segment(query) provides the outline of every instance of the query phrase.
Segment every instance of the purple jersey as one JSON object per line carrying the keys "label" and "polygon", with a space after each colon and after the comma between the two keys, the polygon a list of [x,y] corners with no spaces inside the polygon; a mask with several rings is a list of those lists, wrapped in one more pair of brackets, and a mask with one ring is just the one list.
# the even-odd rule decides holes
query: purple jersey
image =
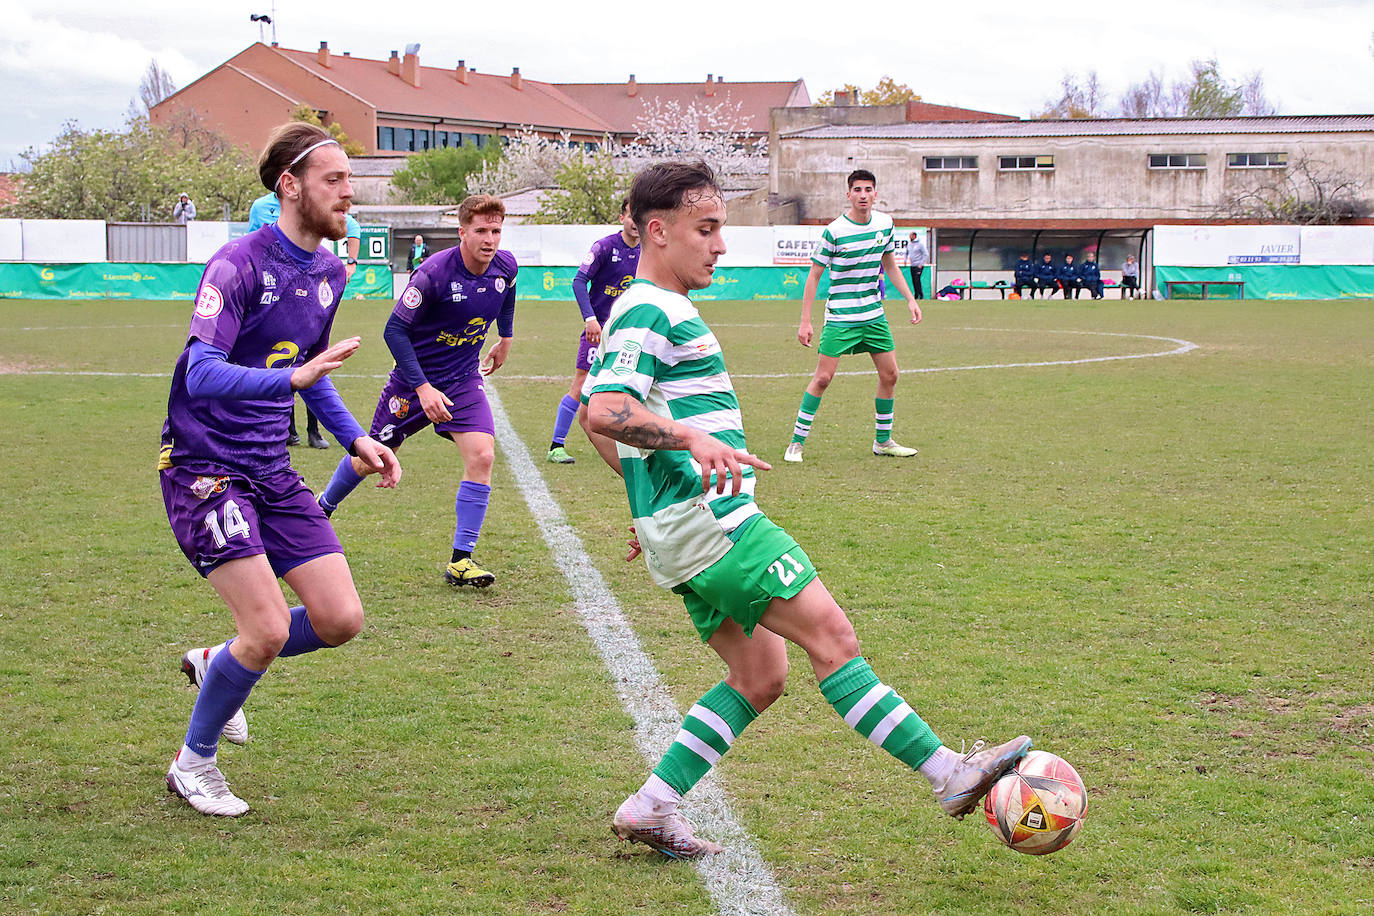
{"label": "purple jersey", "polygon": [[616,232],[593,243],[574,280],[575,292],[579,284],[586,284],[589,302],[585,305],[578,296],[584,319],[594,315],[600,324],[605,325],[615,300],[635,277],[640,253],[640,246],[627,246],[621,232]]}
{"label": "purple jersey", "polygon": [[285,389],[280,397],[265,399],[192,398],[186,387],[190,340],[197,339],[228,354],[228,362],[252,368],[288,368],[304,363],[327,347],[331,327],[346,281],[345,266],[333,253],[315,251],[305,268],[299,265],[278,238],[274,227],[268,226],[226,244],[209,260],[199,287],[187,341],[175,367],[162,438],[163,463],[195,470],[231,469],[254,475],[290,466],[286,440],[294,392]]}
{"label": "purple jersey", "polygon": [[[497,319],[500,336],[511,336],[512,330],[518,266],[509,252],[498,250],[483,275],[475,276],[465,267],[459,245],[431,256],[410,275],[408,284],[391,315],[407,326],[407,333],[424,376],[435,387],[441,388],[478,371],[480,354],[490,323]],[[393,370],[392,380],[401,379],[399,370]]]}

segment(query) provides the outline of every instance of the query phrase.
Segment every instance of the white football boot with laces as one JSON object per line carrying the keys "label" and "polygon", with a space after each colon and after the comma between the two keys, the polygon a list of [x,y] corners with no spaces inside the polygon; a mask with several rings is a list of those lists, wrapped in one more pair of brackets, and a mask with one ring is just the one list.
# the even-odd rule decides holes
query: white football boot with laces
{"label": "white football boot with laces", "polygon": [[209,758],[207,763],[188,769],[180,766],[180,751],[167,771],[166,780],[168,791],[183,798],[196,810],[203,814],[215,816],[237,817],[247,812],[250,808],[246,802],[232,794],[223,775],[216,765],[214,758]]}
{"label": "white football boot with laces", "polygon": [[[198,648],[189,651],[182,657],[181,670],[186,674],[192,685],[199,689],[203,683],[208,667],[211,648]],[[248,728],[242,707],[227,722],[222,732],[222,736],[233,744],[244,745],[248,739]]]}
{"label": "white football boot with laces", "polygon": [[803,461],[803,443],[793,442],[786,447],[784,455],[784,461],[791,463],[799,463]]}
{"label": "white football boot with laces", "polygon": [[972,748],[955,766],[940,786],[934,788],[936,799],[946,814],[960,820],[976,807],[997,780],[1010,770],[1031,748],[1032,740],[1025,735],[983,751],[985,742],[980,738]]}
{"label": "white football boot with laces", "polygon": [[654,814],[649,804],[640,800],[637,793],[627,798],[615,813],[613,820],[613,831],[621,839],[645,844],[673,858],[694,859],[723,852],[723,848],[719,844],[696,837],[689,822],[676,811],[663,815]]}

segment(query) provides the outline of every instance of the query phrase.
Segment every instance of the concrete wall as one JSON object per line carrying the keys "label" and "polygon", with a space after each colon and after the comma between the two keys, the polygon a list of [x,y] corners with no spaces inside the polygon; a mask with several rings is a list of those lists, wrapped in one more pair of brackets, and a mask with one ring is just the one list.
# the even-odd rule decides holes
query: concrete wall
{"label": "concrete wall", "polygon": [[[856,167],[870,168],[878,178],[879,208],[899,219],[921,223],[1033,221],[1052,225],[1076,221],[1108,227],[1120,220],[1137,224],[1220,218],[1222,201],[1238,192],[1276,179],[1279,169],[1227,168],[1228,152],[1287,152],[1290,167],[1305,154],[1357,178],[1374,174],[1374,140],[1368,133],[1040,137],[1009,139],[893,139],[780,137],[772,147],[771,189],[779,200],[796,200],[800,221],[830,220],[846,207],[844,177]],[[1205,153],[1208,159],[1204,169],[1150,169],[1147,156],[1152,153]],[[1008,155],[1033,156],[1054,155],[1053,171],[999,171],[998,157]],[[978,156],[977,171],[923,171],[924,156]]]}

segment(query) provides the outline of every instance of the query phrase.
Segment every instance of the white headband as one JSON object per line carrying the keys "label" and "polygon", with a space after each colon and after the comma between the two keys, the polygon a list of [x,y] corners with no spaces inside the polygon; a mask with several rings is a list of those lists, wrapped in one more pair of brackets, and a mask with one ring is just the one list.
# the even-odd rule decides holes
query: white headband
{"label": "white headband", "polygon": [[315,150],[326,145],[339,145],[337,141],[331,138],[320,141],[308,147],[298,154],[279,175],[274,185],[274,191],[280,183],[281,178],[308,155]]}

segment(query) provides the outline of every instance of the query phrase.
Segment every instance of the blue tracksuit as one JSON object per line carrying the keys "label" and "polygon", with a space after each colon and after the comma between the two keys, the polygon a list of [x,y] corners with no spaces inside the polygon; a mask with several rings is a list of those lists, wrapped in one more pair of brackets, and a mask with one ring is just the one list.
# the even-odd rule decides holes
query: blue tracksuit
{"label": "blue tracksuit", "polygon": [[1072,290],[1072,297],[1076,298],[1081,285],[1081,275],[1077,265],[1067,262],[1057,268],[1057,279],[1063,291],[1064,298],[1069,299]]}
{"label": "blue tracksuit", "polygon": [[1046,292],[1047,296],[1058,288],[1057,271],[1053,263],[1041,260],[1043,261],[1035,266],[1035,278],[1038,289]]}
{"label": "blue tracksuit", "polygon": [[1033,294],[1036,288],[1034,276],[1035,272],[1035,265],[1028,259],[1017,261],[1014,267],[1014,291],[1019,295],[1023,288],[1029,289]]}
{"label": "blue tracksuit", "polygon": [[1096,260],[1086,260],[1079,268],[1082,287],[1088,289],[1093,299],[1100,299],[1104,297],[1103,291],[1104,287],[1100,274],[1100,267]]}

